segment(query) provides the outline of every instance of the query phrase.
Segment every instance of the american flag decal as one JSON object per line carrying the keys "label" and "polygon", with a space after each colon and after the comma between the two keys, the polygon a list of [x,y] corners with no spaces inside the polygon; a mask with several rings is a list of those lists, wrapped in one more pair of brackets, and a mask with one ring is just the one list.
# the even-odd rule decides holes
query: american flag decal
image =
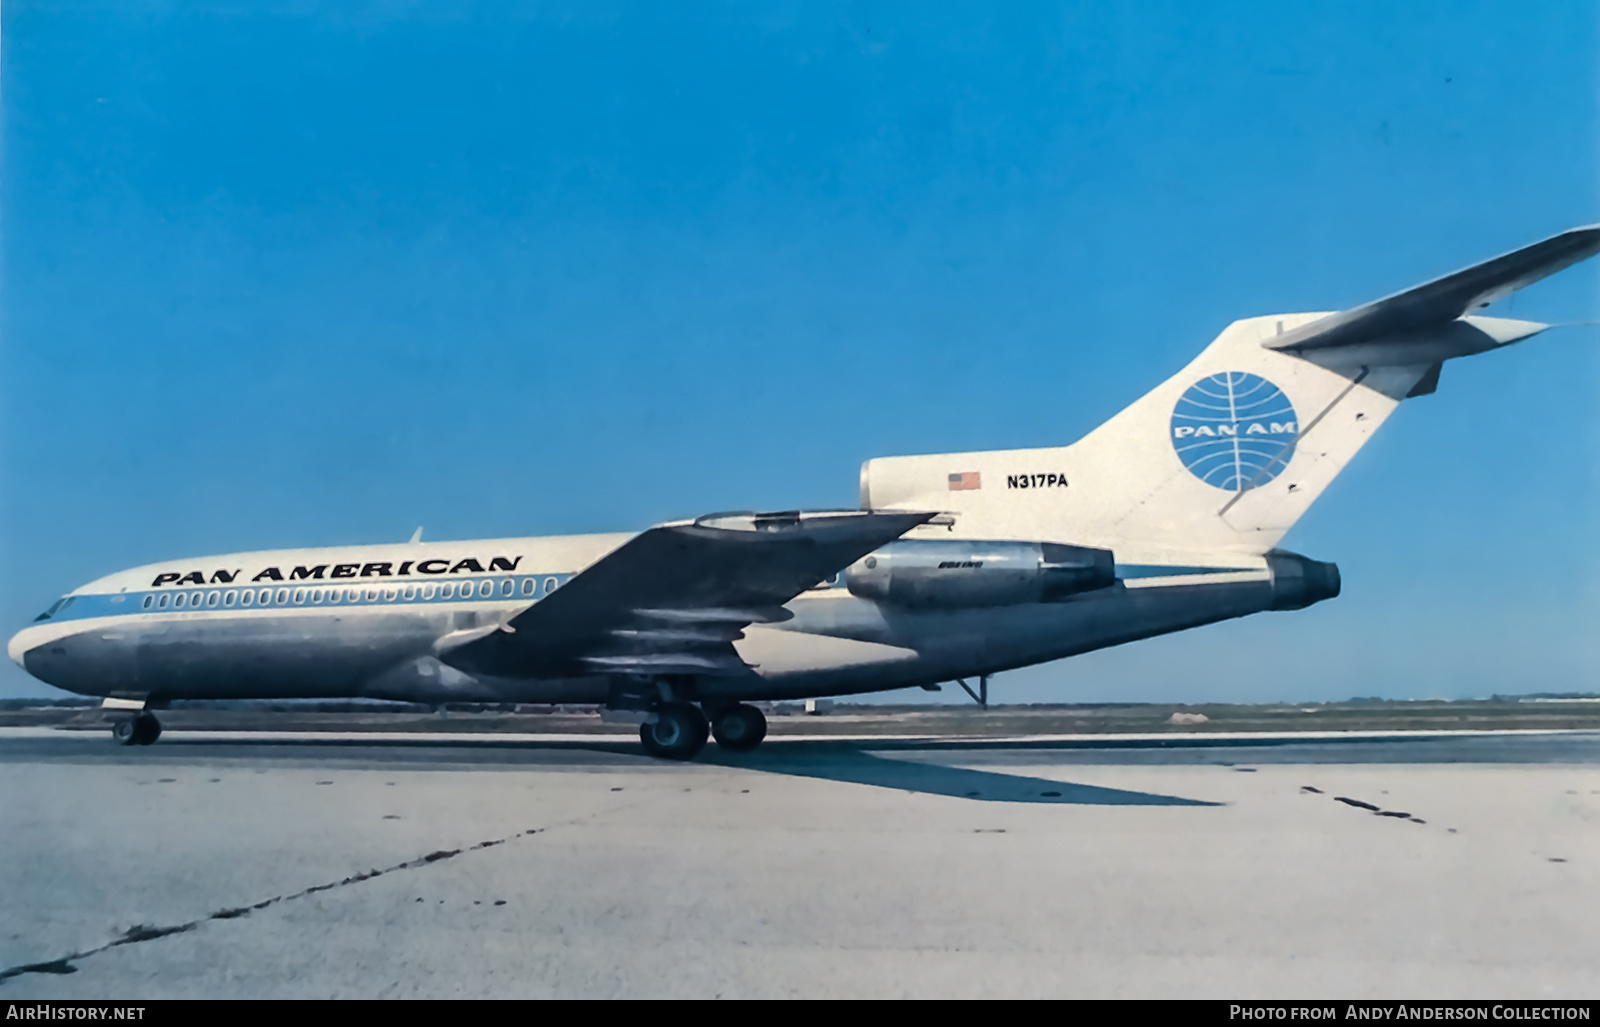
{"label": "american flag decal", "polygon": [[973,490],[981,489],[981,477],[979,472],[967,472],[965,473],[953,473],[948,475],[948,489],[952,491]]}

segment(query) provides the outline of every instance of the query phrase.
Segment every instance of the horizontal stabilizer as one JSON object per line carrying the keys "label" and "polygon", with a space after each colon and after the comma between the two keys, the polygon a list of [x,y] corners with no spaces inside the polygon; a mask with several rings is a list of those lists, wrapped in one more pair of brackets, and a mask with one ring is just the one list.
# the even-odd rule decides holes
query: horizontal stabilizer
{"label": "horizontal stabilizer", "polygon": [[1572,229],[1523,248],[1381,299],[1300,325],[1264,343],[1268,348],[1299,353],[1345,347],[1441,329],[1458,318],[1600,252],[1600,225]]}

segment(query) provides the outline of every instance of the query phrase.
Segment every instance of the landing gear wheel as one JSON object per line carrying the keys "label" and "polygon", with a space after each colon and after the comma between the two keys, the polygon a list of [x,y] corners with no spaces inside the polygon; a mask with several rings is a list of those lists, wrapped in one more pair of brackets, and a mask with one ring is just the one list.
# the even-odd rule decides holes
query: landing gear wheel
{"label": "landing gear wheel", "polygon": [[703,749],[708,737],[708,724],[700,710],[690,703],[665,703],[653,711],[656,716],[655,723],[641,724],[640,737],[644,748],[649,755],[661,758],[684,760],[691,759]]}
{"label": "landing gear wheel", "polygon": [[767,730],[766,719],[760,710],[750,705],[740,704],[721,712],[713,724],[712,731],[718,746],[733,752],[746,752],[754,750],[765,737]]}
{"label": "landing gear wheel", "polygon": [[162,729],[158,718],[152,714],[146,712],[139,714],[133,718],[134,730],[134,737],[133,744],[147,746],[153,744],[160,736]]}
{"label": "landing gear wheel", "polygon": [[158,718],[149,712],[142,712],[117,721],[112,725],[112,737],[118,744],[147,746],[153,744],[160,736],[162,730]]}

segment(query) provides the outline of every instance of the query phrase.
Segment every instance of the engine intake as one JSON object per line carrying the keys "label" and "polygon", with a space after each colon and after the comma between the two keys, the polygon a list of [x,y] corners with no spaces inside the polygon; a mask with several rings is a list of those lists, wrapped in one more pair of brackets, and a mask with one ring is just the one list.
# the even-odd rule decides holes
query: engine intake
{"label": "engine intake", "polygon": [[1110,550],[1043,542],[910,540],[889,544],[850,566],[845,574],[849,591],[858,597],[905,606],[950,608],[996,606],[1057,601],[1077,594],[1110,586],[1115,580],[1114,558]]}

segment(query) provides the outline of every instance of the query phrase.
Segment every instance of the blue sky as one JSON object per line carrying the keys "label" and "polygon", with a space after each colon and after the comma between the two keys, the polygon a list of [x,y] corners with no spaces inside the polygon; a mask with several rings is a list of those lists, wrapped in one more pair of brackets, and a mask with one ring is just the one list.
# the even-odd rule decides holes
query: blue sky
{"label": "blue sky", "polygon": [[[1071,442],[1164,378],[1238,316],[1346,307],[1600,217],[1600,9],[1591,3],[1352,3],[216,5],[17,2],[1,9],[0,619],[16,627],[83,580],[141,562],[241,549],[404,540],[421,523],[431,539],[622,530],[723,509],[854,506],[860,462],[874,456]],[[1589,326],[1446,367],[1438,394],[1403,406],[1284,543],[1343,568],[1344,595],[1307,611],[1259,616],[996,678],[1001,701],[1200,701],[1456,695],[1600,688],[1598,330]],[[1600,260],[1541,283],[1491,311],[1554,322],[1600,319]],[[6,662],[0,696],[50,692]]]}

